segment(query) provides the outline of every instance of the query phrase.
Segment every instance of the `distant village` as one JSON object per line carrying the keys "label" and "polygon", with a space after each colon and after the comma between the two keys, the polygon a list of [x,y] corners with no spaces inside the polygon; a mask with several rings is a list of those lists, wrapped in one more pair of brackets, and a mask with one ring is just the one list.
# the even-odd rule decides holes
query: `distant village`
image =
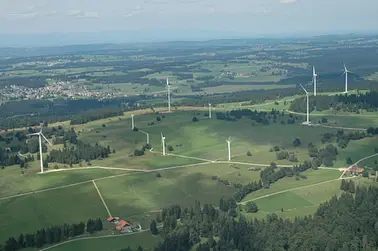
{"label": "distant village", "polygon": [[88,90],[88,87],[84,85],[73,84],[69,82],[58,81],[47,86],[39,88],[30,88],[22,86],[18,86],[14,85],[6,86],[0,90],[0,95],[3,101],[6,100],[18,100],[22,99],[24,100],[39,99],[62,98],[69,98],[73,99],[78,98],[89,98],[104,99],[118,97],[127,95],[117,92],[104,92]]}

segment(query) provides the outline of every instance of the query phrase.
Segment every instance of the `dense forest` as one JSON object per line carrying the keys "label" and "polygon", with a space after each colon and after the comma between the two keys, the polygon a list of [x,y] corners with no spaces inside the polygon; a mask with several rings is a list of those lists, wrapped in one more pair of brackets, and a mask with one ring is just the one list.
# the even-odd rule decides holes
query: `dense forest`
{"label": "dense forest", "polygon": [[193,249],[198,251],[223,250],[256,250],[260,251],[277,250],[301,251],[305,250],[344,251],[361,250],[374,251],[378,250],[378,224],[376,220],[378,216],[378,188],[356,187],[354,196],[348,191],[343,193],[339,198],[335,196],[329,201],[321,205],[313,216],[301,217],[296,217],[293,221],[281,219],[276,214],[268,215],[265,220],[248,221],[241,213],[234,214],[238,211],[236,203],[231,203],[228,208],[223,207],[224,199],[220,201],[219,209],[207,204],[202,206],[197,201],[194,206],[189,208],[181,208],[177,204],[164,210],[160,218],[164,225],[162,232],[164,239],[154,250],[159,251],[181,250],[185,251]]}
{"label": "dense forest", "polygon": [[47,162],[54,162],[66,164],[77,164],[83,161],[89,162],[91,160],[108,157],[111,152],[110,146],[104,147],[96,143],[94,146],[91,145],[78,140],[75,145],[69,146],[66,143],[63,149],[55,150],[50,151],[47,157]]}
{"label": "dense forest", "polygon": [[[310,110],[313,111],[315,110],[320,111],[331,109],[339,111],[343,111],[354,112],[358,113],[362,110],[371,111],[377,111],[378,107],[378,91],[371,91],[366,93],[352,94],[343,94],[332,96],[327,96],[319,95],[315,97],[313,95],[310,99]],[[290,110],[297,112],[306,112],[305,98],[300,98],[293,101],[290,106]]]}
{"label": "dense forest", "polygon": [[48,84],[45,77],[37,76],[39,77],[16,77],[5,79],[0,79],[0,87],[10,86],[12,85],[19,86],[23,86],[29,88],[38,88],[43,87]]}
{"label": "dense forest", "polygon": [[298,119],[299,121],[299,117],[292,114],[285,115],[285,113],[277,110],[273,108],[270,112],[260,111],[248,109],[233,110],[225,112],[216,112],[216,119],[221,120],[230,121],[234,122],[243,118],[248,118],[253,121],[253,125],[256,124],[268,125],[274,123],[281,123],[282,125],[287,124],[295,124]]}

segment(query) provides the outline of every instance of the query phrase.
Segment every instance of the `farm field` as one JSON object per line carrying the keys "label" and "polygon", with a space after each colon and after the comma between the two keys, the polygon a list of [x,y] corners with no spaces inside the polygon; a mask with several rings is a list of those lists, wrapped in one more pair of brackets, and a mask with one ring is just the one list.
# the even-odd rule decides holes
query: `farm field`
{"label": "farm field", "polygon": [[259,209],[258,213],[254,214],[245,214],[249,217],[265,218],[269,214],[274,213],[281,217],[286,218],[294,219],[295,217],[306,216],[314,213],[320,204],[330,199],[335,195],[340,195],[342,191],[340,189],[340,181],[335,181],[333,182],[325,183],[321,185],[290,191],[274,195],[264,198],[255,201]]}
{"label": "farm field", "polygon": [[23,233],[32,233],[41,228],[67,223],[78,223],[81,221],[85,221],[90,218],[106,217],[107,213],[92,183],[88,183],[73,187],[69,187],[62,189],[12,198],[0,201],[0,214],[2,219],[8,219],[0,221],[0,242],[4,241],[10,236],[18,236],[21,228]]}
{"label": "farm field", "polygon": [[147,232],[139,233],[133,235],[115,236],[111,236],[106,238],[79,240],[54,247],[46,249],[52,251],[61,251],[70,250],[74,251],[85,250],[92,250],[111,251],[118,250],[129,247],[133,249],[137,249],[140,246],[145,249],[150,249],[154,247],[158,242],[162,240],[161,236],[153,236],[148,230]]}
{"label": "farm field", "polygon": [[[291,164],[287,160],[277,161],[275,152],[269,152],[273,146],[278,146],[290,152],[294,152],[300,161],[308,160],[307,145],[311,142],[322,148],[320,137],[322,133],[330,131],[336,132],[336,129],[320,128],[311,128],[299,125],[287,125],[273,124],[266,126],[257,125],[253,126],[251,121],[247,119],[242,119],[236,122],[230,122],[207,118],[203,116],[204,112],[177,112],[164,115],[160,122],[156,121],[156,115],[147,115],[135,116],[135,125],[138,129],[148,132],[154,153],[147,152],[143,157],[128,157],[137,148],[141,148],[146,141],[146,135],[140,132],[131,131],[131,119],[125,119],[105,122],[106,126],[90,124],[90,132],[82,133],[80,137],[90,143],[101,142],[105,145],[109,144],[117,150],[116,154],[104,160],[91,162],[94,165],[120,167],[147,168],[153,169],[168,166],[199,163],[193,159],[178,158],[173,156],[164,157],[154,152],[161,152],[160,134],[163,133],[166,138],[166,144],[173,147],[172,155],[180,155],[207,160],[226,160],[227,148],[226,139],[232,136],[232,161],[242,161],[259,164],[268,164],[274,160],[279,164]],[[301,138],[302,146],[294,148],[292,142],[297,138]],[[198,118],[199,122],[192,122],[193,114]],[[251,152],[252,156],[247,157],[247,151]],[[152,122],[156,124],[152,126],[148,126]]]}
{"label": "farm field", "polygon": [[0,203],[2,198],[19,194],[25,193],[68,185],[83,182],[87,182],[99,178],[108,177],[114,175],[125,174],[126,172],[122,170],[116,170],[90,169],[81,169],[63,172],[54,172],[41,175],[36,174],[39,170],[39,166],[30,168],[23,174],[20,172],[19,167],[13,166],[15,167],[9,167],[0,171]]}

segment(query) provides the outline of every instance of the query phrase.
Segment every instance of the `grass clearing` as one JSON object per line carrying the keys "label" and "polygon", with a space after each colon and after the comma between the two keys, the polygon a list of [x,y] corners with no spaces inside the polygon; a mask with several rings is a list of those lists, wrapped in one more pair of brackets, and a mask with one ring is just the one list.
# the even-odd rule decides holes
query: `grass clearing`
{"label": "grass clearing", "polygon": [[[333,170],[327,169],[322,169],[318,170],[308,170],[302,173],[304,175],[308,178],[297,180],[293,177],[286,177],[271,185],[270,189],[262,189],[252,193],[245,197],[243,201],[247,201],[251,200],[274,193],[279,193],[288,189],[290,189],[302,187],[328,181],[333,182],[332,180],[336,179],[340,177],[340,173],[337,169]],[[328,183],[323,183],[326,184]]]}
{"label": "grass clearing", "polygon": [[111,236],[111,237],[95,239],[79,240],[48,249],[48,250],[53,251],[64,251],[68,250],[73,251],[85,250],[102,251],[111,251],[118,250],[129,247],[136,250],[140,246],[144,249],[150,250],[157,245],[159,241],[162,241],[162,237],[160,235],[154,236],[148,231],[145,232],[139,233],[131,235],[117,236]]}
{"label": "grass clearing", "polygon": [[32,170],[28,170],[23,174],[20,172],[19,167],[8,167],[0,171],[0,198],[3,197],[45,189],[63,186],[76,183],[87,181],[94,179],[106,177],[114,175],[127,173],[124,171],[113,170],[93,169],[88,170],[86,169],[80,169],[60,172],[46,173],[41,175]]}
{"label": "grass clearing", "polygon": [[15,198],[0,201],[0,211],[1,219],[7,219],[0,222],[0,242],[4,241],[7,237],[12,236],[18,237],[21,231],[24,233],[32,233],[41,228],[66,223],[77,223],[81,221],[85,221],[90,218],[98,218],[96,217],[106,218],[107,213],[92,183],[88,183],[75,187],[70,187],[58,190],[41,193]]}

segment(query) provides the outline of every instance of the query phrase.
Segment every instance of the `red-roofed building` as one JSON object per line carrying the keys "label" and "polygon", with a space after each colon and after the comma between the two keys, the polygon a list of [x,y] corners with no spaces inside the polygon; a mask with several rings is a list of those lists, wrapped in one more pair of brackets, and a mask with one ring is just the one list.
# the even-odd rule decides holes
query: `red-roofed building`
{"label": "red-roofed building", "polygon": [[349,167],[348,171],[353,174],[357,175],[364,172],[364,168],[360,168],[356,165],[351,165],[353,166]]}
{"label": "red-roofed building", "polygon": [[121,220],[117,226],[116,225],[116,229],[120,231],[125,227],[131,226],[130,225],[127,221]]}
{"label": "red-roofed building", "polygon": [[110,216],[111,217],[107,218],[108,223],[109,222],[112,222],[116,219],[114,217]]}

